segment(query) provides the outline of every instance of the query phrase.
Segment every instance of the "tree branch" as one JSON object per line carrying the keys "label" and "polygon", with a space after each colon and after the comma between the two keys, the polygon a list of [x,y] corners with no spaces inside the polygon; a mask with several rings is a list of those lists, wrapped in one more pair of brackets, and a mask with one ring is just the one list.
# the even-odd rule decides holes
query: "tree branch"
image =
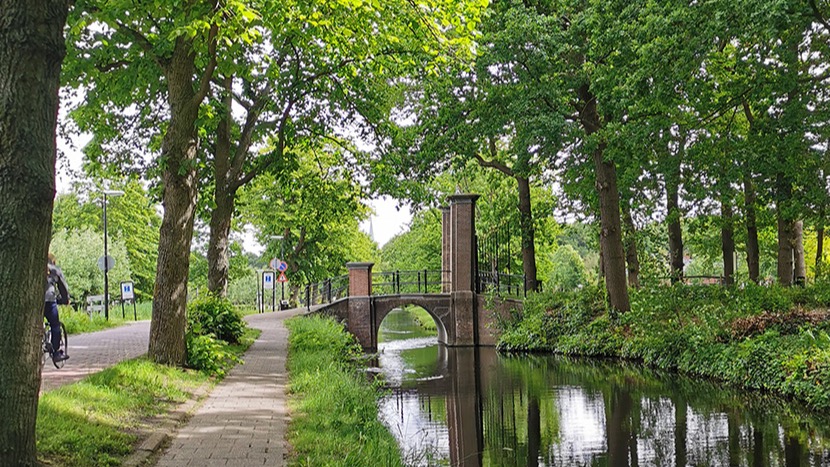
{"label": "tree branch", "polygon": [[217,63],[217,46],[218,24],[214,22],[211,25],[208,37],[208,48],[209,62],[200,81],[199,89],[193,97],[193,103],[197,105],[201,103],[210,91],[210,86]]}
{"label": "tree branch", "polygon": [[494,159],[489,161],[484,159],[478,152],[473,155],[475,159],[481,167],[493,168],[510,177],[514,177],[514,172],[506,165],[496,160],[497,151],[495,139],[491,137],[488,142],[488,149],[490,153],[490,157]]}

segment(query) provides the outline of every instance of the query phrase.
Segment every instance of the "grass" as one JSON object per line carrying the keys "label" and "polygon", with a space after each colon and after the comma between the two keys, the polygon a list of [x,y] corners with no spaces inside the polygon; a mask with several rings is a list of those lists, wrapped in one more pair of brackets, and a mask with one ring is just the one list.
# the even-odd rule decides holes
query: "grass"
{"label": "grass", "polygon": [[290,330],[288,359],[290,406],[292,417],[287,436],[293,450],[289,464],[293,466],[402,466],[401,454],[394,437],[378,419],[377,403],[379,392],[358,369],[356,362],[362,353],[353,338],[342,327],[331,319],[299,317],[288,320],[286,324]]}
{"label": "grass", "polygon": [[[67,332],[70,335],[96,331],[109,328],[120,326],[128,322],[134,321],[134,312],[132,304],[125,304],[124,313],[125,318],[122,318],[121,305],[115,306],[109,309],[109,320],[105,319],[103,312],[90,315],[82,309],[78,311],[69,306],[59,306],[60,321],[66,326]],[[135,314],[138,320],[150,320],[152,313],[152,302],[144,302],[136,304]]]}
{"label": "grass", "polygon": [[429,331],[437,332],[437,327],[434,319],[426,310],[419,306],[410,306],[405,308],[413,317],[416,323],[424,330]]}
{"label": "grass", "polygon": [[41,461],[47,464],[66,466],[104,466],[119,465],[123,459],[132,452],[134,445],[139,438],[139,429],[145,426],[145,420],[191,398],[196,388],[209,381],[209,377],[195,371],[178,369],[156,364],[142,358],[123,362],[76,383],[42,394],[39,402],[37,428],[37,447]]}
{"label": "grass", "polygon": [[[73,466],[109,466],[120,465],[126,456],[130,455],[141,436],[142,430],[147,430],[150,418],[194,397],[195,390],[205,384],[213,384],[218,380],[198,371],[170,367],[153,363],[143,357],[122,362],[112,367],[90,376],[79,382],[42,394],[39,401],[37,425],[37,445],[40,461],[47,465]],[[260,331],[248,329],[239,344],[226,347],[230,351],[240,356],[254,341]]]}

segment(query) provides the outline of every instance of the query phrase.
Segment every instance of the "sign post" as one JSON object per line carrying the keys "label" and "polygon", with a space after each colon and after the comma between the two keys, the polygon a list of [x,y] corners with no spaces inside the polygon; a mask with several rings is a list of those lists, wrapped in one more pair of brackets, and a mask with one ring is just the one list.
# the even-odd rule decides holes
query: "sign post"
{"label": "sign post", "polygon": [[276,269],[280,272],[279,276],[277,280],[281,285],[281,293],[280,310],[286,309],[288,308],[288,304],[285,298],[284,292],[285,284],[288,280],[285,273],[287,271],[288,267],[287,263],[282,260],[278,260],[278,264],[276,265]]}
{"label": "sign post", "polygon": [[122,319],[125,319],[124,302],[128,300],[132,302],[134,310],[134,320],[137,321],[137,314],[134,291],[134,286],[132,281],[123,281],[120,283],[121,297]]}
{"label": "sign post", "polygon": [[[274,288],[275,280],[275,275],[274,271],[263,271],[262,277],[262,281],[263,297],[264,298],[266,291],[271,290],[272,306],[272,311],[275,311],[275,286]],[[263,308],[264,311],[264,305]]]}

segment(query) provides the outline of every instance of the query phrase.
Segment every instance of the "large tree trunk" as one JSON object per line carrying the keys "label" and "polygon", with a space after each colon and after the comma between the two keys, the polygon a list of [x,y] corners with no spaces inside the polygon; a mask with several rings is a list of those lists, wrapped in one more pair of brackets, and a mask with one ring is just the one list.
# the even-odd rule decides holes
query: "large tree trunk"
{"label": "large tree trunk", "polygon": [[640,285],[639,280],[640,265],[638,257],[638,252],[636,238],[636,228],[633,221],[629,200],[625,199],[621,203],[625,236],[624,242],[629,286],[638,289]]}
{"label": "large tree trunk", "polygon": [[730,285],[734,284],[734,274],[735,270],[734,255],[735,247],[733,225],[733,211],[729,199],[722,195],[721,198],[721,210],[722,222],[721,231],[724,285]]}
{"label": "large tree trunk", "polygon": [[229,278],[229,236],[234,208],[236,191],[231,172],[231,123],[232,119],[230,114],[232,105],[230,92],[231,84],[230,78],[225,78],[226,93],[223,99],[225,112],[217,128],[214,152],[214,175],[215,179],[214,198],[215,206],[212,211],[210,221],[210,234],[207,259],[208,263],[208,289],[213,293],[222,297],[226,297]]}
{"label": "large tree trunk", "polygon": [[0,334],[3,340],[3,351],[0,355],[0,436],[0,466],[36,466],[35,428],[40,380],[40,337],[42,331],[46,259],[51,228],[55,183],[56,144],[55,131],[57,120],[60,69],[65,52],[63,33],[68,7],[67,1],[10,0],[3,3],[0,13],[0,97],[3,110],[0,115],[0,242]]}
{"label": "large tree trunk", "polygon": [[792,242],[794,230],[794,222],[790,220],[785,219],[779,214],[777,219],[778,233],[778,241],[777,272],[779,285],[788,286],[792,285],[793,279],[793,247]]}
{"label": "large tree trunk", "polygon": [[[746,247],[747,263],[749,277],[754,283],[759,283],[760,267],[760,252],[758,239],[755,202],[756,204],[756,195],[749,161],[745,161],[743,169],[743,180],[745,217],[746,221],[747,235]],[[746,99],[742,99],[742,106],[749,125],[750,134],[754,134],[756,128],[754,116],[751,108]]]}
{"label": "large tree trunk", "polygon": [[194,89],[193,79],[196,74],[193,47],[189,40],[182,36],[177,39],[166,74],[171,112],[171,119],[162,143],[161,159],[165,162],[162,178],[164,188],[162,198],[164,213],[160,231],[159,250],[149,343],[149,357],[154,361],[165,364],[183,366],[186,361],[185,335],[188,273],[197,191],[196,160],[198,149],[198,138],[195,124],[201,100]]}
{"label": "large tree trunk", "polygon": [[672,167],[672,171],[666,176],[666,191],[667,225],[669,244],[669,250],[671,274],[671,281],[673,284],[683,280],[684,258],[681,219],[682,216],[679,205],[680,160],[677,156],[677,163]]}
{"label": "large tree trunk", "polygon": [[794,275],[794,278],[796,285],[804,286],[806,281],[806,261],[803,243],[803,221],[799,220],[794,223],[793,238]]}
{"label": "large tree trunk", "polygon": [[528,291],[538,291],[537,269],[535,257],[535,235],[533,222],[529,181],[526,177],[515,176],[518,183],[518,190],[521,234],[521,246],[522,252],[523,270],[525,277],[525,286]]}
{"label": "large tree trunk", "polygon": [[820,213],[820,218],[816,228],[817,240],[817,244],[815,264],[815,274],[817,279],[823,276],[824,269],[823,254],[824,232],[825,234],[824,219],[824,213],[823,209]]}
{"label": "large tree trunk", "polygon": [[779,284],[786,286],[792,285],[793,279],[793,238],[795,226],[795,222],[789,215],[787,207],[791,197],[791,187],[788,180],[784,175],[779,173],[776,182],[776,207],[778,234],[777,274]]}
{"label": "large tree trunk", "polygon": [[[615,312],[626,312],[630,310],[630,304],[626,281],[626,267],[623,249],[620,215],[620,204],[615,163],[604,160],[604,151],[606,144],[601,141],[593,151],[593,157],[600,208],[600,238],[606,287],[611,308]],[[595,96],[591,93],[587,84],[580,87],[578,91],[581,106],[580,113],[581,123],[587,135],[595,134],[601,127],[600,117],[597,112]]]}

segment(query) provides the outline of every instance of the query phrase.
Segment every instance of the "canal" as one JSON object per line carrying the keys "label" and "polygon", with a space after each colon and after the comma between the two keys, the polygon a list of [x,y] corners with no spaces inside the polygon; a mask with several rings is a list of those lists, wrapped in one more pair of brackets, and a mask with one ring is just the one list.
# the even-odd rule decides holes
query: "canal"
{"label": "canal", "polygon": [[409,311],[397,310],[384,319],[380,335],[378,365],[390,390],[380,403],[380,417],[396,437],[408,466],[790,466],[830,466],[830,420],[769,395],[726,388],[715,384],[616,361],[581,360],[549,355],[505,356],[490,348],[448,348],[438,344],[435,333],[422,330]]}

